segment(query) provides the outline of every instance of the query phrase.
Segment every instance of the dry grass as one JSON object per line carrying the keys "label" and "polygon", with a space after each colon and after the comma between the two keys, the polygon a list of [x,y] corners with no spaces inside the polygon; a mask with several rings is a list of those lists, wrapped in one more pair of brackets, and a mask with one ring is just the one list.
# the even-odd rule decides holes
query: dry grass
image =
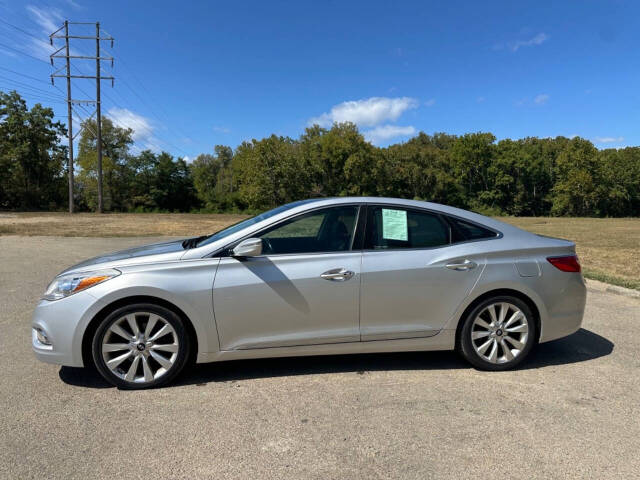
{"label": "dry grass", "polygon": [[501,220],[512,224],[535,233],[568,239],[576,242],[576,249],[585,273],[587,277],[631,288],[640,289],[640,218],[601,219],[595,218],[559,218],[537,217],[502,217]]}
{"label": "dry grass", "polygon": [[53,236],[86,237],[166,236],[195,236],[214,232],[248,217],[244,215],[216,214],[106,214],[100,215],[88,213],[75,214],[71,215],[64,213],[0,213],[0,235]]}
{"label": "dry grass", "polygon": [[[102,215],[90,214],[40,213],[0,213],[0,235],[16,235],[39,236],[43,235],[93,237],[128,236],[193,236],[214,232],[247,217],[242,215],[212,214],[106,214]],[[536,233],[569,239],[576,242],[578,251],[586,276],[640,290],[640,219],[549,218],[545,217],[503,217],[502,220]]]}

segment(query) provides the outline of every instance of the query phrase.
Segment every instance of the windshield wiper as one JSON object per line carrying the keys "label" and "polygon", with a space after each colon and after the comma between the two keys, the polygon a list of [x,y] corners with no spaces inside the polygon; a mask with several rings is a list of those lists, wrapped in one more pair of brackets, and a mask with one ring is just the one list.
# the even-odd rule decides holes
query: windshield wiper
{"label": "windshield wiper", "polygon": [[196,247],[200,242],[210,237],[212,235],[204,235],[200,236],[186,239],[182,242],[182,245],[184,249],[188,249]]}

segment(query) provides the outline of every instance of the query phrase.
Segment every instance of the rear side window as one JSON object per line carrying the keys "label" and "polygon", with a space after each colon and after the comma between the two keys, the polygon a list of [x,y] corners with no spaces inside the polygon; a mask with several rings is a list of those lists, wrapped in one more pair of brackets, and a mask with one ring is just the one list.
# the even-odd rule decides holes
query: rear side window
{"label": "rear side window", "polygon": [[452,243],[464,241],[494,238],[498,235],[496,232],[483,227],[457,218],[447,217],[447,219],[452,226]]}
{"label": "rear side window", "polygon": [[374,206],[368,208],[367,231],[365,242],[365,249],[427,248],[440,246],[449,244],[449,227],[436,215],[428,212],[391,206]]}

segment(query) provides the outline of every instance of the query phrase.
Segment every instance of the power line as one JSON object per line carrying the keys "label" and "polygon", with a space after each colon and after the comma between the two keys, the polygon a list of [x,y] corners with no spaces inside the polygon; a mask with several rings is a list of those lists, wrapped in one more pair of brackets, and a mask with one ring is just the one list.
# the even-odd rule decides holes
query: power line
{"label": "power line", "polygon": [[[189,154],[185,150],[178,146],[166,140],[159,138],[154,137],[155,141],[165,145],[165,147],[169,147],[166,149],[172,149],[182,151],[185,155]],[[108,96],[105,91],[104,96],[117,108],[124,110],[128,110],[122,106],[112,98]],[[114,88],[113,92],[118,95],[120,99],[126,103],[126,101]],[[143,101],[141,97],[135,92],[133,93],[142,101]],[[157,118],[161,123],[165,123],[161,119]],[[123,78],[118,79],[124,83],[125,83]],[[76,66],[71,67],[79,71]],[[142,151],[143,150],[138,147],[138,150]],[[165,148],[160,148],[163,150]],[[155,145],[156,147],[159,145]]]}
{"label": "power line", "polygon": [[[166,115],[164,120],[156,113],[152,105],[149,103],[135,91],[122,75],[120,77],[120,81],[147,107],[160,123],[168,123],[169,116],[165,110],[161,108],[160,102],[156,102],[157,107]],[[145,91],[149,91],[130,68],[122,56],[121,54],[118,58],[120,63],[122,63],[123,67],[128,71],[132,78],[136,80],[140,87]],[[176,128],[186,139],[190,136],[180,129]],[[186,151],[174,145],[174,147],[188,155]],[[115,54],[106,48],[105,49],[112,57]]]}
{"label": "power line", "polygon": [[48,65],[49,63],[42,59],[34,56],[22,51],[8,45],[1,43],[0,42],[0,47],[8,49],[36,60],[44,63]]}
{"label": "power line", "polygon": [[64,97],[55,93],[54,93],[49,90],[45,90],[13,79],[14,78],[7,77],[0,75],[0,79],[13,83],[23,88],[27,88],[54,98],[64,99]]}
{"label": "power line", "polygon": [[21,28],[6,21],[2,19],[0,19],[0,23],[1,22],[25,34],[38,40],[42,41],[42,39],[31,33]]}
{"label": "power line", "polygon": [[[66,100],[55,98],[49,97],[35,92],[27,91],[21,91],[20,93],[22,97],[26,97],[30,100],[36,100],[40,103],[51,104],[64,104]],[[0,90],[4,90],[9,91],[16,90],[15,87],[4,85],[0,83]]]}
{"label": "power line", "polygon": [[50,82],[45,81],[16,71],[3,67],[0,66],[0,69],[7,71],[16,75],[17,75],[28,78],[35,81],[49,85],[50,85]]}
{"label": "power line", "polygon": [[50,95],[38,90],[32,90],[27,87],[17,87],[13,84],[9,83],[5,80],[0,80],[0,83],[2,83],[4,89],[11,90],[19,91],[24,94],[36,95],[43,99],[54,101],[62,101],[66,100],[62,97],[59,97]]}
{"label": "power line", "polygon": [[[36,100],[38,103],[45,102],[48,104],[65,104],[66,102],[61,99],[53,99],[39,94],[26,91],[27,92],[21,92],[21,96],[25,97],[31,101]],[[11,90],[15,90],[15,88],[8,86],[4,86],[0,85],[0,89],[5,88],[10,91]]]}

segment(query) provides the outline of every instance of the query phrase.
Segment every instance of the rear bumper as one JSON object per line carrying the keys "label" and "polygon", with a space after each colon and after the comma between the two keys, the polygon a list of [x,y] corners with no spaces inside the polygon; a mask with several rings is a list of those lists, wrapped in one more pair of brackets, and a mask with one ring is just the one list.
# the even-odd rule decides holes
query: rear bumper
{"label": "rear bumper", "polygon": [[561,272],[562,275],[570,275],[571,277],[567,279],[562,288],[552,292],[548,292],[545,296],[545,301],[547,308],[547,318],[542,321],[541,330],[540,342],[546,342],[567,336],[579,330],[582,324],[586,302],[587,291],[585,281],[579,273],[567,273]]}

